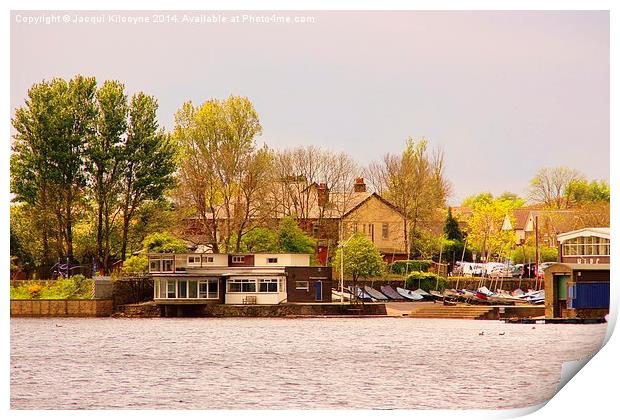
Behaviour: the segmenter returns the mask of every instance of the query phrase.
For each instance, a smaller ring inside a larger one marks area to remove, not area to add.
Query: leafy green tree
[[[358,278],[366,278],[380,275],[386,271],[386,265],[382,256],[374,244],[362,234],[356,232],[348,241],[344,246],[338,248],[332,266],[340,273],[341,267],[344,267],[343,274],[351,278],[355,287]]]
[[[249,221],[258,219],[261,207],[256,205],[264,200],[264,189],[269,176],[271,153],[265,149],[257,149],[255,139],[262,131],[257,112],[249,99],[244,97],[231,96],[224,100],[210,99],[197,108],[190,102],[184,104],[175,116],[175,128],[173,136],[180,146],[179,184],[176,194],[182,206],[200,221],[205,234],[205,240],[217,253],[221,245],[225,252],[238,249],[241,245],[241,238],[255,226]]]
[[[488,261],[492,255],[507,256],[515,241],[514,232],[501,229],[506,215],[512,215],[512,209],[521,204],[519,200],[500,198],[495,198],[489,193],[484,193],[469,199],[468,203],[472,210],[472,215],[468,221],[469,232],[468,233],[468,244],[474,250],[478,250],[483,261]]]
[[[157,121],[156,113],[158,106],[157,102],[154,98],[143,93],[133,95],[129,108],[129,123],[125,151],[126,155],[130,157],[123,172],[121,184],[123,225],[120,256],[123,261],[126,255],[130,224],[142,204],[149,201],[161,199],[166,191],[174,185],[174,173],[176,169],[175,155],[176,151],[175,144],[170,137],[161,130]]]
[[[280,250],[277,232],[267,228],[258,227],[246,233],[242,238],[240,250],[242,252],[279,252]]]
[[[443,230],[446,238],[450,240],[462,241],[464,237],[463,233],[461,230],[457,219],[453,217],[452,212],[450,206],[448,209],[448,214],[444,226]]]
[[[148,257],[144,256],[135,256],[135,255],[128,258],[123,262],[122,273],[129,276],[134,275],[142,275],[148,273]]]
[[[126,155],[125,139],[128,111],[127,97],[124,92],[124,85],[116,81],[105,81],[96,94],[97,107],[98,113],[96,123],[96,134],[89,143],[86,150],[87,158],[87,165],[90,175],[90,182],[97,212],[96,229],[96,245],[95,254],[100,266],[107,270],[110,265],[112,231],[116,220],[120,212],[119,199],[121,191],[122,176],[128,161],[131,157]]]
[[[147,236],[144,240],[143,245],[145,250],[150,253],[187,253],[188,249],[187,244],[183,241],[175,237],[168,232],[162,232],[160,233],[154,233]]]
[[[303,231],[292,217],[285,217],[280,222],[277,234],[279,248],[281,252],[304,253],[314,254],[315,250],[316,242]]]
[[[583,178],[572,182],[572,183],[567,190],[572,194],[568,198],[569,201],[576,204],[588,204],[598,202],[610,202],[610,187],[608,182],[603,180],[593,180],[589,182]]]
[[[44,237],[43,244],[46,260],[50,261],[49,242],[50,224],[55,224],[57,234],[58,253],[73,257],[73,229],[76,205],[82,198],[86,181],[84,170],[84,149],[94,135],[96,110],[94,98],[96,89],[96,79],[77,75],[68,82],[59,78],[35,84],[29,91],[25,106],[18,108],[12,121],[16,132],[11,161],[11,190],[15,195],[15,200],[25,202],[41,210],[41,223],[44,229]]]

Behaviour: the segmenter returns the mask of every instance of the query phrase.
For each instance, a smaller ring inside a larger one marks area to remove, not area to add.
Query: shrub
[[[38,297],[40,293],[43,288],[40,284],[33,284],[29,286],[28,285],[27,290],[29,295],[33,298],[34,298]]]
[[[419,271],[427,271],[430,267],[432,265],[432,261],[428,260],[403,260],[399,261],[396,261],[390,264],[389,269],[390,273],[400,274],[402,275],[408,272]]]
[[[409,289],[415,289],[420,288],[428,292],[431,290],[435,290],[442,291],[448,287],[448,282],[443,278],[434,273],[431,273],[415,271],[410,274],[407,278],[406,283],[406,287]]]
[[[131,256],[124,261],[122,269],[122,273],[125,275],[139,275],[143,274],[148,273],[148,263],[149,265],[148,257],[144,256]]]

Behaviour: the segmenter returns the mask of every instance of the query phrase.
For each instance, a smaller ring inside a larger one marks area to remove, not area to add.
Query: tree
[[[22,201],[34,206],[40,210],[45,259],[49,261],[49,235],[52,231],[50,224],[55,224],[57,256],[66,255],[73,258],[73,229],[76,205],[82,199],[86,180],[84,172],[84,149],[94,135],[96,110],[94,99],[96,88],[96,79],[77,75],[68,82],[59,78],[35,84],[29,91],[25,106],[17,109],[12,122],[16,132],[11,161],[11,189],[15,196],[15,201]]]
[[[411,248],[411,232],[415,232],[436,217],[437,210],[444,207],[446,198],[450,190],[450,186],[443,173],[444,165],[442,150],[436,149],[431,156],[428,151],[428,142],[424,139],[418,141],[408,138],[406,142],[406,149],[399,155],[386,154],[382,162],[371,165],[367,171],[370,175],[373,185],[384,194],[386,198],[399,208],[403,216],[403,235],[408,253]]]
[[[573,190],[577,183],[583,181],[583,176],[579,171],[565,167],[557,167],[553,168],[541,168],[530,183],[530,197],[533,201],[554,209],[565,209],[570,207]]]
[[[124,85],[116,81],[105,81],[96,94],[98,113],[96,123],[97,133],[89,143],[86,152],[91,185],[97,212],[96,229],[96,247],[95,254],[100,267],[107,271],[110,265],[111,245],[112,230],[121,209],[120,202],[123,174],[129,161],[132,157],[127,155],[126,140],[127,121],[128,111],[127,97],[124,92]]]
[[[177,112],[173,136],[181,147],[179,179],[176,199],[189,216],[197,218],[214,253],[219,251],[220,244],[226,252],[240,249],[242,236],[254,227],[249,221],[259,217],[261,207],[256,204],[264,193],[265,184],[269,178],[271,153],[266,149],[257,150],[255,139],[262,131],[256,111],[248,98],[231,96],[225,100],[212,99],[195,108],[189,101]]]
[[[386,266],[382,256],[373,243],[363,235],[359,233],[355,233],[348,241],[345,245],[338,248],[332,266],[340,273],[343,266],[342,274],[351,277],[355,289],[358,278],[366,278],[380,275],[385,272]]]
[[[143,244],[145,251],[151,253],[187,253],[188,249],[185,242],[176,238],[168,232],[162,232],[158,233],[154,233],[149,235],[144,239]]]
[[[278,235],[274,230],[262,227],[258,227],[251,230],[244,235],[241,241],[241,252],[280,252],[280,248],[278,242]]]
[[[123,225],[120,258],[124,261],[126,254],[130,224],[141,205],[149,201],[161,199],[166,191],[174,185],[174,173],[176,169],[176,163],[175,159],[176,149],[175,144],[170,137],[161,130],[157,121],[156,112],[158,107],[156,99],[141,92],[132,96],[129,108],[129,121],[127,137],[125,148],[125,154],[130,157],[123,171],[121,183]]]
[[[301,230],[293,218],[289,217],[285,217],[280,222],[280,223],[277,235],[280,252],[303,253],[313,254],[315,251],[315,241]]]
[[[446,239],[451,240],[462,241],[464,237],[463,233],[461,230],[457,219],[453,217],[451,207],[448,207],[448,214],[444,225],[444,229],[443,229]]]
[[[574,181],[573,181],[567,190],[570,191],[570,196],[567,198],[569,202],[577,205],[588,204],[600,202],[610,202],[610,187],[608,182],[603,180],[593,180],[589,182],[584,179],[579,179]]]
[[[469,232],[468,233],[468,244],[475,250],[479,250],[482,261],[489,261],[490,257],[496,254],[505,257],[513,246],[515,241],[514,232],[501,229],[506,215],[512,216],[512,209],[521,205],[522,201],[513,197],[503,197],[493,198],[493,195],[489,193],[483,193],[476,196],[467,198],[466,201],[472,210],[472,215],[468,221]]]

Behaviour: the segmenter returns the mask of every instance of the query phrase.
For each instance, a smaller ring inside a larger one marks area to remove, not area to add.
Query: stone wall
[[[10,315],[13,317],[106,317],[111,315],[113,303],[111,299],[96,299],[88,300],[11,300],[10,305]]]
[[[118,317],[138,317],[142,318],[155,317],[161,317],[162,315],[161,307],[153,302],[145,302],[147,303],[134,304],[120,305],[117,310],[113,316]]]

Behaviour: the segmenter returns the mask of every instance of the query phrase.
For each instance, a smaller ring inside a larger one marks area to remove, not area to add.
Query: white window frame
[[[234,264],[238,264],[245,263],[245,256],[233,255],[231,261]]]
[[[276,257],[268,257],[267,259],[267,263],[270,264],[277,264],[278,262],[278,258]]]
[[[298,280],[300,281],[295,281],[295,289],[298,290],[302,290],[309,291],[309,284],[310,282],[306,280]],[[300,287],[301,282],[302,283],[305,283],[305,287]]]

